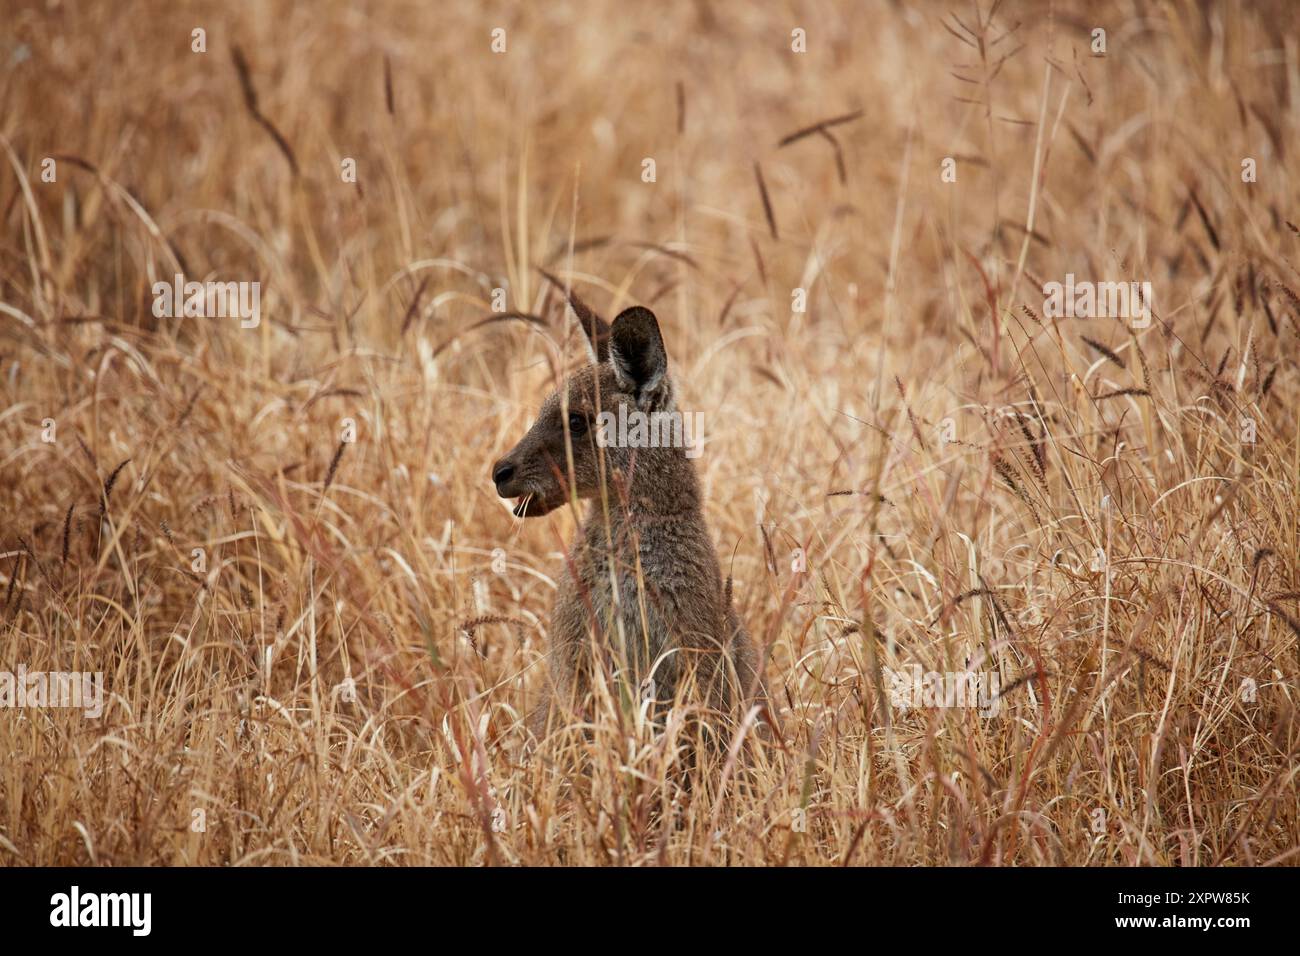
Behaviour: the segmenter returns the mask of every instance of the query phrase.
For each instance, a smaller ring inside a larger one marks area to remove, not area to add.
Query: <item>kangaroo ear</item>
[[[542,275],[556,287],[566,293],[570,304],[588,340],[595,363],[604,362],[608,357],[609,352],[608,348],[611,328],[609,323],[581,300],[571,286],[567,286],[545,269],[539,269]]]
[[[618,315],[611,326],[609,356],[616,377],[621,387],[636,397],[639,406],[663,408],[669,404],[671,394],[667,371],[667,354],[656,317],[649,309],[637,306],[628,309]]]

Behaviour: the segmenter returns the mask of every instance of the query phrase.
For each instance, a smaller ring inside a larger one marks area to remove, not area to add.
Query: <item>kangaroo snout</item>
[[[524,440],[492,466],[491,475],[498,497],[505,499],[518,498],[518,502],[512,509],[515,516],[523,518],[542,516],[563,503],[564,499],[554,482],[547,480],[545,472],[540,473],[536,464],[536,451],[526,435]]]

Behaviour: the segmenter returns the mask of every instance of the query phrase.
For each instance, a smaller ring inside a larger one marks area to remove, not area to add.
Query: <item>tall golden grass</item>
[[[0,861],[6,864],[1282,864],[1300,860],[1296,721],[1300,492],[1297,185],[1286,169],[1300,148],[1300,44],[1290,3],[977,3],[624,4],[272,3],[18,3],[0,34],[0,391],[0,669],[103,671],[104,716],[36,708],[0,710]],[[538,269],[563,275],[602,313],[647,303],[663,325],[683,406],[705,411],[707,515],[743,619],[765,647],[779,733],[746,763],[708,763],[683,787],[680,736],[607,699],[592,722],[525,752],[519,720],[544,679],[547,615],[575,518],[569,509],[521,524],[494,495],[488,472],[565,369],[581,360],[580,334]],[[1043,284],[1066,276],[1152,283],[1151,326],[1045,316]],[[889,668],[998,672],[1001,712],[890,706]],[[262,283],[262,320],[153,317],[151,284],[185,277]],[[1092,53],[1092,28],[1106,29],[1106,55]]]

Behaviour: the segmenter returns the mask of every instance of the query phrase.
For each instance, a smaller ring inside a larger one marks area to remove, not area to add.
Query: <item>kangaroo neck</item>
[[[701,515],[701,499],[698,480],[692,462],[676,449],[663,449],[657,454],[641,455],[631,461],[626,472],[616,472],[606,484],[606,496],[592,498],[585,523],[589,538],[593,532],[599,537],[604,537],[607,523],[610,530],[653,527],[657,524],[699,520]]]

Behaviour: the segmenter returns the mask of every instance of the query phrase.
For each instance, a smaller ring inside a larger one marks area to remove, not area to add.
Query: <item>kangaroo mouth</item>
[[[512,508],[512,513],[517,517],[523,518],[540,517],[555,509],[561,503],[557,501],[549,501],[535,493],[526,493],[518,498],[517,502]]]
[[[514,499],[511,509],[513,515],[520,518],[541,517],[565,503],[567,499],[557,487],[546,488],[544,483],[530,476],[516,476],[497,484],[496,490],[499,497],[506,500]]]

